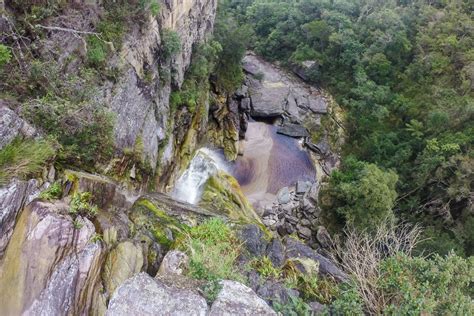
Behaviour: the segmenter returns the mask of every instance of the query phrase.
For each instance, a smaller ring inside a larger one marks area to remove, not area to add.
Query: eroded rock
[[[0,314],[17,315],[29,309],[36,310],[37,306],[46,308],[52,311],[66,311],[72,314],[76,308],[88,310],[92,301],[91,292],[97,271],[97,262],[100,249],[95,246],[88,246],[91,238],[95,231],[94,225],[87,219],[77,218],[74,223],[70,216],[61,215],[62,210],[68,207],[60,203],[54,204],[37,201],[32,201],[21,213],[5,253],[0,272],[0,284],[9,284],[0,288]],[[64,292],[60,292],[63,299],[53,297],[58,283],[62,284]]]
[[[178,289],[167,285],[158,280],[154,279],[145,273],[140,273],[135,276],[127,280],[117,289],[110,302],[107,310],[106,315],[112,316],[147,315],[193,315],[206,316],[208,309],[207,303],[204,298],[189,290]]]

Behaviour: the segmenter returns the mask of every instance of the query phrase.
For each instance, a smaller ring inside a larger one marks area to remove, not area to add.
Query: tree
[[[342,171],[335,171],[331,177],[328,193],[330,197],[331,203],[327,207],[332,208],[344,218],[345,222],[361,230],[374,228],[381,222],[387,218],[393,218],[392,208],[397,196],[395,187],[398,177],[393,171],[383,171],[375,165],[363,162],[351,158],[345,161]]]

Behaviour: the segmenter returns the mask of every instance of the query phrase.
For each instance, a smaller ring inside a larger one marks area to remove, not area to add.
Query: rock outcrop
[[[88,311],[92,304],[92,293],[99,275],[101,247],[95,244],[91,245],[90,240],[95,230],[93,225],[89,220],[78,218],[75,223],[69,216],[60,214],[66,206],[60,203],[55,204],[33,201],[21,213],[10,241],[6,250],[0,271],[0,285],[9,284],[0,288],[0,306],[1,314],[14,315],[29,311],[33,314],[41,310],[47,310],[54,314],[83,313]]]
[[[257,296],[253,290],[242,284],[234,281],[224,280],[220,282],[222,288],[212,305],[209,314],[210,316],[235,315],[251,316],[254,315],[277,315],[268,305],[264,300]]]
[[[308,85],[284,71],[265,61],[256,55],[249,53],[244,57],[243,66],[245,72],[249,74],[246,84],[248,87],[251,103],[251,109],[250,113],[252,117],[259,118],[283,117],[289,120],[290,122],[301,123],[307,115],[320,114],[327,114],[327,103],[325,99],[317,88]]]
[[[34,137],[37,133],[34,127],[29,124],[11,109],[7,106],[7,102],[0,99],[0,150],[6,145],[13,141],[17,137],[22,137],[29,138]]]
[[[114,316],[123,315],[151,315],[194,315],[205,316],[209,310],[205,299],[192,291],[180,289],[166,285],[144,273],[140,273],[124,282],[117,290],[113,296],[109,304],[106,315]]]

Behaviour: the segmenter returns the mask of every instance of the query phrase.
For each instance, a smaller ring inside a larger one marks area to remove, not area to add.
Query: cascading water
[[[177,181],[175,186],[171,194],[175,199],[193,204],[197,204],[201,197],[205,182],[219,170],[227,171],[227,168],[225,160],[219,152],[206,148],[200,148],[191,161],[189,166]]]

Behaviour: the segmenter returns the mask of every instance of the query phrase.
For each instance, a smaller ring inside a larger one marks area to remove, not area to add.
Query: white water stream
[[[175,186],[171,194],[175,199],[193,204],[197,204],[200,199],[206,182],[212,175],[216,174],[218,170],[222,170],[228,172],[227,168],[227,164],[223,157],[218,152],[208,148],[201,148],[196,153],[186,170],[177,181]]]

